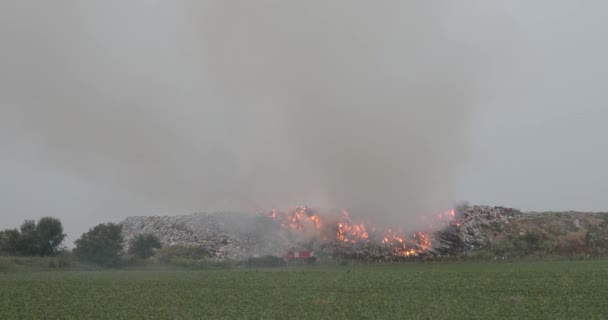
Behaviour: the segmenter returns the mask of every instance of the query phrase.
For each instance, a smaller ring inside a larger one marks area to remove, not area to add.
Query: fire
[[[273,219],[278,221],[282,226],[295,230],[305,231],[312,228],[316,230],[320,230],[322,225],[320,216],[311,210],[305,207],[297,207],[284,212],[273,209],[267,216]]]
[[[389,228],[383,229],[361,222],[354,222],[347,211],[343,210],[340,215],[322,215],[308,207],[297,207],[284,211],[272,210],[268,213],[262,213],[262,215],[269,217],[278,222],[282,227],[301,232],[316,232],[324,242],[331,242],[339,244],[365,244],[376,243],[389,249],[393,256],[402,257],[418,256],[429,252],[432,248],[433,238],[431,232],[421,232],[407,233],[402,230],[396,230]],[[421,217],[421,221],[428,223],[428,230],[432,230],[434,226],[461,225],[456,219],[455,209],[433,216],[429,219],[425,216]]]
[[[369,235],[364,224],[359,224],[353,223],[348,212],[344,210],[337,229],[336,237],[338,241],[347,242],[351,242],[364,241],[369,239]]]

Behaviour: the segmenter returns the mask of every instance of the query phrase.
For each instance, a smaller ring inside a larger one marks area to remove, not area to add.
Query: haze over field
[[[445,2],[426,2],[304,1],[300,2],[268,1],[181,1],[177,4],[157,1],[31,2],[6,1],[0,4],[0,153],[0,221],[3,227],[15,226],[25,218],[53,215],[62,218],[71,237],[97,223],[129,216],[211,210],[253,210],[304,204],[321,207],[345,208],[378,222],[404,225],[419,213],[446,209],[456,200],[515,206],[525,210],[550,209],[606,210],[603,182],[608,176],[602,165],[608,160],[601,129],[608,113],[605,102],[606,49],[599,32],[606,27],[601,16],[608,4],[581,5],[563,1],[472,3],[458,6]]]

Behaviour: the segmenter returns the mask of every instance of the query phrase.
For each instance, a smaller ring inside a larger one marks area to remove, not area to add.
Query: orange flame
[[[306,207],[297,207],[286,211],[271,210],[271,212],[265,215],[277,221],[283,227],[298,231],[316,231],[324,241],[335,241],[339,243],[355,243],[376,241],[382,245],[389,248],[393,255],[406,257],[415,256],[426,253],[432,248],[432,232],[416,232],[408,235],[403,230],[396,231],[389,228],[380,231],[374,226],[367,226],[363,223],[354,223],[347,211],[343,210],[340,217],[336,220],[329,219]],[[456,219],[455,209],[444,213],[433,216],[428,227],[430,231],[434,225],[446,226],[450,224],[460,226]],[[426,216],[422,216],[421,221],[428,221]],[[334,233],[332,236],[331,229]]]

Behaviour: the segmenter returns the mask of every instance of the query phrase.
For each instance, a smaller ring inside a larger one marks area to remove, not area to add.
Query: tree
[[[146,259],[154,255],[154,249],[161,249],[162,245],[159,239],[155,236],[151,234],[140,234],[131,241],[129,245],[128,253],[133,255],[139,258]]]
[[[26,220],[20,227],[20,231],[17,243],[16,251],[20,254],[29,256],[38,255],[39,251],[38,247],[39,241],[37,231],[37,226],[35,220]]]
[[[57,254],[59,247],[67,235],[63,233],[63,227],[61,222],[59,219],[50,217],[44,217],[39,220],[36,226],[36,230],[38,243],[37,247],[39,255],[46,256],[52,256]]]
[[[0,255],[8,253],[7,234],[8,229],[3,231],[0,231]]]
[[[11,229],[2,231],[0,237],[0,251],[9,254],[15,254],[29,256],[39,255],[44,256],[57,255],[59,247],[65,238],[66,234],[63,234],[63,227],[59,219],[49,217],[45,217],[40,219],[37,224],[34,220],[27,220],[21,225],[19,230],[15,229]]]
[[[103,266],[117,266],[123,254],[123,245],[122,226],[111,223],[99,224],[82,235],[79,239],[75,241],[74,255],[83,261]]]
[[[1,232],[0,239],[0,253],[11,255],[19,254],[18,253],[17,249],[20,238],[20,232],[16,229],[8,229]]]

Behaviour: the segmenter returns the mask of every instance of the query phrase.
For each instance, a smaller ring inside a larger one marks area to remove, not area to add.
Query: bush
[[[120,265],[122,254],[123,256],[123,244],[122,229],[120,225],[109,223],[107,224],[100,224],[82,235],[79,239],[75,241],[76,246],[73,252],[77,258],[84,262],[91,263],[102,266],[111,267],[115,267]]]
[[[154,255],[154,249],[160,249],[162,246],[160,240],[155,236],[151,234],[140,234],[131,241],[129,245],[128,253],[142,259],[146,259]]]

